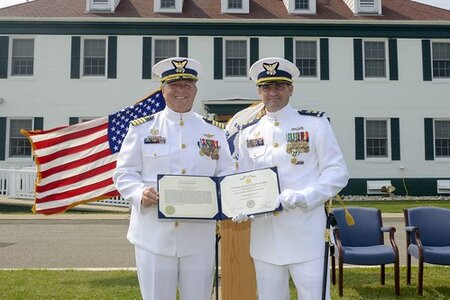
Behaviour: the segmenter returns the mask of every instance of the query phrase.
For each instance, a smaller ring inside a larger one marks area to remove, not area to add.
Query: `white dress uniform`
[[[295,110],[289,104],[278,111],[266,114],[243,127],[240,132],[238,146],[239,172],[244,171],[277,166],[281,192],[286,189],[295,190],[306,202],[306,208],[302,209],[298,208],[278,213],[255,216],[251,226],[251,235],[250,254],[254,258],[260,300],[281,299],[290,299],[288,281],[290,272],[297,287],[301,299],[311,300],[320,299],[322,288],[323,265],[325,238],[326,217],[324,207],[325,202],[336,195],[348,182],[348,171],[335,137],[328,120],[322,113]]]
[[[216,222],[211,220],[185,220],[159,219],[157,206],[145,207],[141,206],[141,199],[144,189],[151,187],[157,190],[157,174],[217,176],[227,175],[235,172],[235,168],[223,130],[211,124],[193,111],[178,114],[167,106],[164,110],[151,116],[132,121],[117,160],[117,165],[113,178],[117,189],[123,197],[131,202],[131,218],[127,237],[130,242],[135,245],[138,276],[142,294],[144,299],[165,300],[175,300],[177,287],[180,291],[181,299],[198,300],[210,299],[213,280]],[[218,149],[215,154],[201,153],[202,147]]]

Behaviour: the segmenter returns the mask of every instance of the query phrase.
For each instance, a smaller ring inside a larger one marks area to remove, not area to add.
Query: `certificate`
[[[221,220],[228,219],[240,213],[251,215],[271,212],[282,209],[280,204],[276,200],[279,193],[279,187],[277,167],[239,173],[221,177],[195,176],[171,175],[158,175],[159,206],[158,217],[160,218]]]

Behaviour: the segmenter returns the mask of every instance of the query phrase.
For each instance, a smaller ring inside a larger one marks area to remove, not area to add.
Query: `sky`
[[[412,0],[414,1],[423,3],[439,7],[449,9],[450,11],[450,0]],[[16,4],[26,2],[26,0],[0,0],[0,8]],[[29,0],[27,1],[31,1],[33,0]]]

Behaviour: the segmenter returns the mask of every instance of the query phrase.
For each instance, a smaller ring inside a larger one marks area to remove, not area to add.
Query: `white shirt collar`
[[[268,112],[268,110],[266,115],[269,120],[282,120],[288,117],[290,113],[294,110],[290,105],[291,104],[287,104],[286,106],[279,110],[275,112]]]
[[[176,112],[171,109],[166,105],[165,109],[163,111],[163,115],[169,119],[175,121],[186,120],[190,118],[194,115],[194,113],[192,109],[189,111],[184,113],[180,113]]]

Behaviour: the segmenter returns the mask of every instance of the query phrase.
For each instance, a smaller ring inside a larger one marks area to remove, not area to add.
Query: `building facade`
[[[295,108],[325,111],[333,127],[350,171],[351,180],[342,193],[357,195],[379,193],[382,186],[395,185],[397,194],[422,195],[450,194],[450,11],[404,0],[127,0],[38,0],[0,10],[0,168],[32,165],[32,148],[19,129],[47,129],[88,120],[109,114],[134,103],[158,88],[160,83],[151,75],[151,67],[160,60],[172,56],[187,56],[199,60],[202,65],[195,111],[222,121],[258,99],[256,86],[248,77],[248,67],[259,58],[273,56],[285,57],[297,64],[302,74],[294,83],[294,93],[291,102]]]

